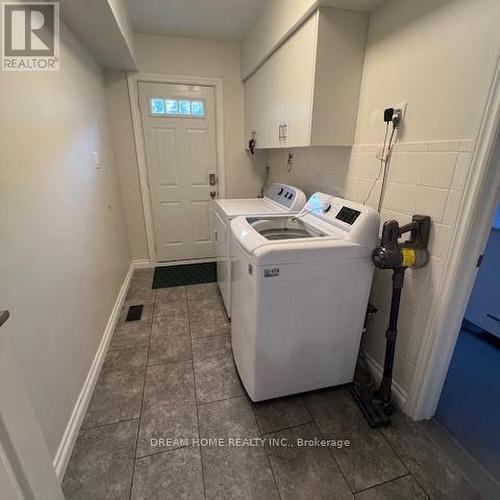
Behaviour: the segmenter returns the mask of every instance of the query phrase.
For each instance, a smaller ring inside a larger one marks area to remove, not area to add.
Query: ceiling
[[[127,8],[134,31],[146,33],[219,40],[241,41],[256,20],[266,0],[126,0]]]
[[[168,35],[206,39],[234,41],[238,42],[242,40],[256,21],[265,3],[274,0],[126,0],[127,8],[134,31],[153,34]],[[386,0],[320,0],[321,4],[350,10],[369,11],[381,4]]]

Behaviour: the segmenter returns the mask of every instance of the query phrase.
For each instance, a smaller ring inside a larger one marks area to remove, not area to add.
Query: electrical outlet
[[[394,109],[396,109],[400,110],[401,114],[400,118],[400,122],[402,122],[406,114],[407,102],[401,102],[394,106]]]

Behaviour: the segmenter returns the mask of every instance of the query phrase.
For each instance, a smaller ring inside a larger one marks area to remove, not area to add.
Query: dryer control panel
[[[376,236],[378,233],[380,222],[379,214],[374,210],[357,202],[352,201],[317,192],[310,197],[303,211],[309,217],[313,216],[319,220],[320,228],[325,223],[331,227],[334,227],[337,233],[347,240],[375,247],[376,245]]]
[[[280,183],[273,183],[265,191],[264,197],[274,202],[291,211],[298,211],[306,204],[306,198],[303,192],[299,189],[293,186]]]

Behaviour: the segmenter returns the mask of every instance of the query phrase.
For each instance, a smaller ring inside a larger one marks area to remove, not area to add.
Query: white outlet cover
[[[401,111],[401,120],[402,122],[406,114],[407,103],[406,101],[398,103],[393,107],[396,109],[400,109]]]
[[[101,165],[100,166],[100,161],[98,151],[93,151],[92,155],[94,167],[95,169],[99,169]]]

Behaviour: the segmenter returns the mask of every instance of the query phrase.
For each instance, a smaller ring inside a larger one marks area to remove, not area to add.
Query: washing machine
[[[215,205],[214,211],[215,217],[215,235],[217,262],[217,279],[218,285],[228,317],[231,317],[231,234],[230,223],[233,218],[245,215],[254,216],[276,214],[294,214],[299,212],[304,206],[307,200],[303,192],[294,186],[278,183],[273,183],[266,189],[263,198],[247,199],[222,199],[214,201]]]
[[[232,279],[232,322],[231,335],[233,354],[240,377],[249,396],[254,402],[347,383],[353,380],[365,314],[374,270],[371,255],[377,243],[380,218],[376,211],[363,205],[321,193],[315,193],[298,216],[283,215],[238,217],[231,221],[233,266]]]

